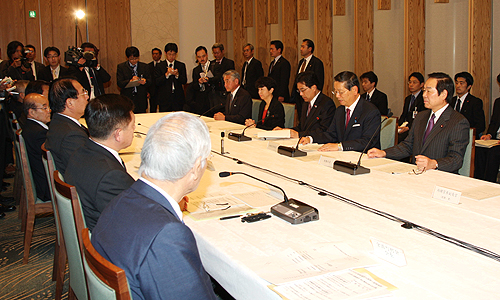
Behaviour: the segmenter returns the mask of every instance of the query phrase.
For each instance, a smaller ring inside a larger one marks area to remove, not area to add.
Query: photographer
[[[13,41],[8,44],[7,49],[7,54],[10,60],[5,61],[0,64],[0,69],[1,77],[9,76],[14,80],[27,80],[31,81],[35,79],[31,68],[31,64],[26,56],[24,45],[18,41]]]
[[[77,78],[77,81],[89,92],[90,100],[105,93],[104,88],[104,83],[109,82],[112,78],[105,69],[99,65],[97,59],[99,51],[95,45],[91,43],[85,42],[80,47],[83,51],[83,56],[78,61],[78,66],[72,65],[69,67],[71,75]],[[83,58],[87,56],[87,59]]]

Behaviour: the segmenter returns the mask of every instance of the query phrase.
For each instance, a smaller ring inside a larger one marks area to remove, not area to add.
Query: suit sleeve
[[[112,169],[103,176],[99,182],[99,186],[97,187],[96,192],[95,199],[99,199],[99,201],[95,201],[96,208],[99,212],[103,211],[110,201],[123,191],[129,188],[134,182],[133,178],[127,173],[122,170]]]
[[[461,168],[463,163],[463,159],[465,154],[466,148],[469,142],[469,131],[470,127],[468,122],[464,117],[450,132],[448,143],[448,149],[446,157],[442,158],[436,160],[438,164],[438,169],[444,171],[451,172],[455,172]]]
[[[129,82],[132,77],[127,77],[125,73],[126,71],[122,64],[119,64],[117,67],[117,72],[116,76],[117,80],[117,85],[122,89],[124,89]]]
[[[70,158],[75,151],[79,148],[85,144],[89,137],[84,134],[81,130],[73,130],[65,136],[61,143],[60,149],[62,154],[60,158],[63,162],[64,166],[67,166]]]
[[[484,132],[486,126],[485,123],[485,114],[483,108],[483,103],[481,99],[477,98],[477,103],[474,105],[473,110],[473,120],[474,126],[470,126],[476,128],[476,136],[479,136],[483,132]]]
[[[408,136],[403,141],[398,144],[394,146],[384,150],[386,153],[386,157],[390,159],[400,159],[412,156],[413,152],[414,135],[415,127],[418,127],[416,126],[411,126]],[[418,119],[418,114],[417,117]]]
[[[179,297],[182,295],[182,299],[190,300],[205,299],[216,299],[210,280],[202,266],[197,247],[193,235],[188,228],[180,223],[168,223],[157,235],[150,247],[143,262],[140,266],[139,272],[140,288],[142,293],[146,299],[167,299]],[[173,285],[171,282],[180,282],[183,284]]]
[[[239,108],[238,113],[233,115],[226,115],[224,120],[240,124],[245,124],[245,120],[247,119],[251,119],[252,113],[252,100],[250,94],[246,94],[239,97],[241,97],[238,102]]]
[[[380,101],[378,104],[378,108],[381,114],[382,115],[386,116],[388,112],[388,101],[387,96],[386,94],[381,92]]]
[[[377,131],[381,121],[381,116],[379,110],[371,110],[364,119],[362,126],[362,136],[358,139],[342,141],[342,147],[344,151],[363,151],[367,145],[373,135],[375,134],[370,146],[368,146],[368,150],[369,149],[374,146],[379,146],[380,142],[380,133],[376,134],[375,133]]]
[[[95,67],[94,69],[100,82],[105,83],[110,81],[111,79],[111,77],[109,73],[101,66],[98,71]]]
[[[182,85],[187,83],[187,73],[185,64],[180,64],[180,66],[178,70],[179,72],[178,82]]]
[[[312,136],[315,143],[320,143],[337,142],[336,128],[335,119],[340,114],[336,112],[336,107],[334,102],[331,100],[326,102],[325,106],[322,111],[319,115],[319,119],[320,125],[316,130],[308,132],[304,131],[299,132],[299,137],[306,136]]]
[[[493,111],[487,133],[491,135],[492,139],[496,139],[498,128],[500,128],[500,98],[497,98],[494,103]]]
[[[317,59],[315,65],[314,70],[315,68],[314,72],[317,77],[319,84],[318,88],[321,92],[323,90],[324,84],[324,67],[323,62],[319,59]]]

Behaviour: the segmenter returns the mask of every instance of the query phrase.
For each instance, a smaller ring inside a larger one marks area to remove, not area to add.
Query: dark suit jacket
[[[65,178],[66,182],[76,187],[81,203],[87,227],[92,231],[102,212],[111,200],[123,191],[127,189],[134,183],[134,179],[130,176],[120,162],[107,150],[90,139],[87,139],[86,143],[76,151],[69,161],[66,169]]]
[[[66,167],[70,158],[77,149],[84,145],[88,138],[88,134],[84,128],[80,126],[70,119],[57,113],[53,113],[49,128],[49,130],[47,134],[46,149],[52,152],[57,170],[62,174],[65,175]]]
[[[262,101],[259,107],[259,111],[257,123],[257,128],[268,130],[272,130],[276,127],[280,127],[283,128],[285,123],[285,115],[284,108],[281,102],[280,102],[275,95],[271,101],[267,111],[266,117],[262,123],[262,117],[266,103],[265,101]]]
[[[485,114],[483,108],[483,104],[482,100],[474,96],[469,93],[466,97],[464,103],[462,103],[460,111],[461,114],[464,115],[469,122],[471,128],[476,128],[476,139],[479,139],[480,135],[486,128],[485,121]],[[457,99],[457,96],[454,96],[450,103],[451,108],[455,108],[456,103]]]
[[[168,200],[160,193],[146,183],[139,179],[132,186],[110,202],[107,208],[103,211],[99,220],[92,233],[92,243],[96,250],[106,259],[125,271],[133,299],[216,299],[210,280],[201,262],[194,236],[190,229],[179,220]]]
[[[494,103],[492,115],[490,119],[490,123],[488,127],[487,134],[490,134],[492,139],[496,139],[498,130],[500,127],[500,98],[497,98]]]
[[[38,73],[38,79],[50,82],[54,81],[54,80],[50,66],[44,66]],[[61,65],[60,67],[59,76],[58,78],[64,78],[70,76],[70,73],[69,69]]]
[[[413,112],[415,111],[419,112],[424,110],[426,109],[423,100],[423,91],[420,91],[419,95],[416,97],[414,102],[411,106],[409,109],[409,107],[411,100],[411,98],[412,94],[408,95],[405,99],[402,113],[398,121],[398,125],[402,125],[405,121],[408,122],[408,129],[409,127],[410,129],[414,119],[413,118]]]
[[[432,110],[426,110],[418,114],[411,129],[407,138],[402,142],[395,146],[385,150],[387,158],[395,159],[399,159],[411,156],[411,161],[415,162],[415,155],[423,155],[431,159],[435,159],[438,163],[439,170],[456,173],[462,167],[463,159],[469,139],[469,123],[461,114],[455,111],[450,104],[437,121],[423,145],[422,142]]]
[[[343,151],[363,151],[374,134],[377,131],[371,143],[367,148],[368,149],[375,147],[380,148],[380,134],[378,130],[381,120],[381,115],[377,108],[372,104],[360,98],[353,112],[346,129],[346,106],[341,106],[336,110],[335,115],[328,130],[324,132],[314,134],[312,135],[314,143],[342,143]]]
[[[312,71],[316,76],[319,82],[318,89],[322,91],[322,90],[324,86],[324,67],[323,63],[320,59],[313,55],[305,69],[305,71]],[[298,71],[300,71],[301,66],[305,58],[302,58],[299,62],[298,67]],[[295,90],[297,90],[296,88],[295,86]]]
[[[185,102],[185,98],[183,86],[187,81],[187,73],[185,64],[176,60],[174,62],[173,68],[178,70],[179,74],[178,78],[175,76],[170,75],[168,80],[165,75],[168,69],[168,61],[163,61],[157,64],[155,71],[155,79],[157,91],[157,97],[160,108],[160,112],[173,111],[182,111]],[[172,93],[172,86],[174,86],[174,89]]]
[[[224,84],[223,74],[227,71],[230,70],[235,70],[235,66],[234,61],[225,57],[224,56],[221,62],[221,64],[217,63],[215,59],[211,61],[211,65],[214,65],[214,71],[215,71],[214,75],[216,84],[215,86],[215,90],[219,92],[220,95],[222,93],[225,98],[226,94],[226,90]]]
[[[89,68],[89,72],[95,74],[95,78],[97,82],[97,86],[94,87],[94,93],[96,97],[100,95],[105,93],[104,87],[104,83],[111,81],[111,77],[107,71],[101,66],[98,71],[94,68]],[[88,91],[90,97],[91,89],[91,84],[87,76],[85,69],[80,70],[77,66],[69,66],[69,70],[72,77],[73,75],[82,86],[84,88]]]
[[[31,68],[28,72],[23,71],[21,67],[14,68],[12,65],[8,67],[7,72],[7,73],[3,75],[10,77],[14,80],[24,80],[33,81],[35,80],[32,69]]]
[[[35,69],[37,77],[36,79],[38,80],[42,79],[38,76],[40,76],[40,72],[45,68],[45,65],[36,61],[34,61],[33,63],[32,61],[32,65],[34,62],[35,66]],[[35,72],[32,73],[35,74]]]
[[[261,62],[254,57],[248,65],[246,72],[245,79],[245,84],[242,84],[243,88],[248,91],[253,99],[260,99],[258,92],[258,88],[254,86],[256,82],[260,77],[264,76],[264,71]],[[243,74],[245,74],[245,68],[246,60],[242,68],[241,77],[243,83]]]
[[[27,119],[22,131],[22,134],[26,144],[26,148],[34,183],[36,188],[37,198],[38,198],[44,201],[50,201],[51,199],[50,191],[44,167],[42,161],[42,152],[41,147],[46,139],[47,130],[33,120]]]
[[[290,102],[289,85],[291,67],[290,63],[282,55],[274,65],[271,71],[271,63],[268,76],[274,79],[277,83],[277,87],[273,94],[274,96],[283,97],[285,102]]]
[[[379,110],[381,114],[386,116],[388,112],[388,104],[387,95],[384,93],[375,88],[375,89],[371,98],[369,102],[370,102],[376,106]],[[367,94],[368,93],[361,94],[361,98],[366,100]]]
[[[193,70],[192,75],[192,83],[188,87],[186,94],[186,101],[189,107],[191,112],[195,113],[200,114],[204,113],[211,108],[210,103],[210,99],[213,95],[216,86],[219,82],[221,80],[218,76],[220,72],[220,65],[216,65],[210,62],[209,69],[212,73],[214,77],[209,78],[207,82],[203,84],[204,88],[202,89],[198,81],[202,72],[202,68],[199,63]],[[218,106],[221,107],[217,110],[211,111],[206,115],[211,117],[217,112],[222,110],[223,106]]]
[[[134,87],[126,88],[125,87],[130,81],[133,76],[133,70],[130,66],[128,61],[118,64],[117,69],[117,84],[120,89],[120,94],[127,97],[133,101],[135,106],[134,113],[145,113],[147,109],[147,95],[149,87],[152,82],[152,76],[149,71],[150,71],[149,67],[147,64],[140,62],[137,63],[137,71],[138,77],[142,77],[146,79],[146,84],[137,86],[137,92],[138,93],[134,94]]]
[[[157,96],[156,79],[156,68],[159,64],[162,61],[160,60],[157,64],[157,65],[155,68],[154,61],[150,61],[152,62],[148,63],[149,69],[152,79],[151,85],[149,85],[150,101],[150,105],[155,103],[157,104],[156,100]]]
[[[308,116],[306,117],[309,103],[307,102],[303,102],[302,112],[299,121],[298,125],[292,129],[298,132],[300,137],[306,136],[326,131],[330,125],[333,119],[335,113],[336,107],[334,101],[323,93],[320,93],[317,98]]]
[[[245,119],[252,119],[252,99],[249,93],[240,86],[231,104],[230,99],[231,93],[228,92],[225,109],[225,120],[228,121],[245,125]]]

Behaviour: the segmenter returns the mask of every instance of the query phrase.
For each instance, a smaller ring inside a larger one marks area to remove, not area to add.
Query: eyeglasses
[[[78,95],[77,97],[84,95],[88,95],[88,91],[85,89],[83,89],[83,93],[79,94]]]
[[[342,95],[347,92],[349,91],[347,90],[340,91],[336,90],[338,91],[332,91],[332,94],[336,96],[338,95]]]
[[[410,172],[407,174],[412,175],[419,175],[423,174],[426,170],[425,166],[424,168],[420,169],[416,169],[416,170],[414,169]]]
[[[46,110],[46,111],[50,110],[50,107],[42,106],[44,107],[36,107],[31,109],[37,109]]]

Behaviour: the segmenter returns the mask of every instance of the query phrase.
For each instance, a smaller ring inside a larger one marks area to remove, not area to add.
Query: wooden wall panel
[[[300,20],[308,20],[309,18],[309,0],[298,0],[297,3],[297,19]]]
[[[243,26],[246,27],[253,27],[254,11],[254,5],[253,0],[243,0]]]
[[[43,55],[43,51],[46,47],[51,46],[54,44],[52,25],[52,0],[45,0],[44,5],[40,5],[40,19],[42,31],[42,49],[39,50],[41,60]],[[65,51],[65,49],[58,49],[62,51]]]
[[[406,79],[412,72],[420,72],[425,75],[425,0],[405,0],[404,9],[404,24],[405,28],[404,33],[404,75]],[[404,87],[406,95],[407,92],[407,87],[406,83]]]
[[[345,15],[346,13],[346,7],[345,0],[333,0],[333,14],[334,16],[338,16]]]
[[[321,59],[324,65],[325,79],[323,91],[327,96],[332,97],[331,92],[333,89],[333,47],[332,16],[332,0],[314,0],[314,24],[315,32],[314,30],[315,50],[314,55]]]
[[[37,61],[41,62],[44,61],[40,58],[44,55],[39,53],[44,51],[40,51],[41,46],[40,35],[40,13],[38,9],[38,0],[25,0],[24,4],[25,8],[25,26],[30,29],[26,31],[26,37],[24,41],[20,41],[25,45],[30,44],[36,47],[37,53]],[[35,10],[37,14],[36,18],[29,18],[27,12],[31,10]]]
[[[438,3],[449,3],[449,0],[436,0],[433,2]]]
[[[240,72],[242,68],[244,59],[243,57],[242,50],[243,46],[247,43],[247,31],[243,24],[243,2],[240,0],[233,0],[233,40],[234,58],[235,66],[236,70]]]
[[[232,29],[231,2],[233,1],[229,0],[222,0],[222,19],[223,25],[222,29],[224,30],[228,30]]]
[[[355,0],[354,5],[354,21],[355,29],[354,27],[355,41],[355,72],[358,76],[367,71],[373,70],[373,21],[374,17],[373,12],[373,0]]]
[[[214,0],[215,4],[215,35],[216,41],[225,45],[227,44],[227,31],[223,29],[223,0]]]
[[[268,24],[278,24],[278,0],[267,0],[267,20]]]
[[[54,46],[60,49],[62,55],[68,48],[68,46],[75,46],[79,47],[82,42],[80,38],[77,45],[75,45],[75,18],[74,13],[77,9],[77,2],[74,0],[67,1],[63,0],[52,0],[52,21],[53,43]],[[79,28],[84,28],[84,23],[79,21]],[[42,37],[50,33],[47,32],[43,32]],[[64,60],[62,56],[60,60]]]
[[[391,0],[378,0],[378,9],[381,10],[390,10],[391,8]]]
[[[255,35],[254,55],[257,59],[261,61],[265,74],[269,73],[268,72],[269,64],[271,59],[269,51],[270,45],[270,26],[268,23],[268,15],[267,11],[268,5],[268,0],[255,0],[256,4],[256,14]]]
[[[291,66],[291,74],[290,79],[289,86],[290,90],[295,79],[295,74],[297,73],[298,55],[298,34],[297,11],[297,0],[288,0],[282,2],[282,40],[284,47],[283,56],[290,62]]]
[[[474,84],[471,93],[483,100],[483,104],[488,124],[490,113],[490,94],[491,72],[491,31],[492,17],[491,13],[492,7],[492,0],[469,0],[469,37],[468,68],[474,79]]]
[[[0,18],[0,25],[2,29],[0,36],[0,47],[2,50],[2,59],[6,60],[8,59],[7,52],[7,46],[9,42],[16,40],[21,42],[25,45],[26,35],[25,18],[27,18],[27,13],[28,12],[24,13],[24,1],[9,1],[2,5],[2,15]]]

